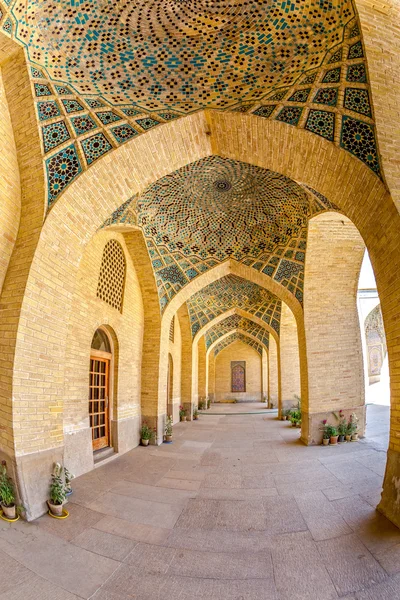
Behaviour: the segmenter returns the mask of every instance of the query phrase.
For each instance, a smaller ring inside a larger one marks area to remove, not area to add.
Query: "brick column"
[[[365,422],[363,358],[357,304],[357,291],[359,274],[365,247],[359,232],[349,219],[337,213],[328,213],[313,218],[309,224],[305,274],[304,314],[306,335],[309,395],[308,410],[303,412],[302,425],[302,438],[307,444],[320,443],[322,438],[321,421],[326,418],[334,425],[336,420],[332,413],[342,409],[348,417],[354,411],[359,419],[359,431],[363,435]]]
[[[208,370],[207,374],[208,380],[207,384],[206,393],[207,397],[213,402],[215,398],[215,356],[214,351],[208,352]]]
[[[279,356],[277,344],[273,336],[270,334],[269,341],[268,364],[269,382],[269,401],[273,403],[274,407],[280,407],[281,402],[280,401],[280,379],[279,360]]]
[[[194,399],[198,406],[199,401],[205,401],[206,395],[206,352],[205,339],[203,335],[199,341],[197,346],[198,348],[198,380],[197,399]]]
[[[177,312],[180,326],[182,347],[181,362],[181,403],[186,411],[187,420],[192,420],[193,414],[193,401],[192,397],[193,387],[197,389],[197,364],[195,369],[193,363],[193,358],[197,362],[197,356],[193,357],[193,349],[191,329],[190,324],[190,320],[186,303],[185,302]],[[193,381],[194,376],[196,380]]]
[[[297,326],[295,318],[293,314],[286,304],[282,302],[282,308],[280,334],[280,356],[281,378],[281,400],[279,410],[291,408],[296,405],[297,401],[294,396],[301,396],[300,371],[300,362],[298,336]]]

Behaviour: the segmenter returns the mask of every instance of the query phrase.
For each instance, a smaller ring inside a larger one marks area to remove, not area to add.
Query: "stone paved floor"
[[[181,600],[331,600],[339,597],[354,600],[394,600],[400,597],[400,531],[374,510],[379,499],[385,463],[385,424],[388,416],[386,407],[369,407],[369,439],[336,447],[305,447],[298,442],[299,432],[284,422],[278,422],[273,414],[234,414],[238,407],[225,406],[228,416],[207,413],[197,422],[180,424],[174,428],[174,443],[158,447],[138,448],[75,480],[69,519],[61,522],[45,516],[33,523],[0,524],[0,600],[76,600],[80,598],[98,600],[163,600],[170,598]]]

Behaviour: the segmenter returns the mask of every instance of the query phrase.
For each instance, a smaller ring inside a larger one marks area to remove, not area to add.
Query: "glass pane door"
[[[105,359],[92,357],[90,361],[89,388],[89,411],[90,425],[92,429],[92,436],[93,450],[97,450],[109,445],[109,427],[108,404],[108,390],[109,368],[109,360]]]

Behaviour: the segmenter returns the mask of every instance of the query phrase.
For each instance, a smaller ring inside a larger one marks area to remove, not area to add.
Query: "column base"
[[[400,452],[393,450],[388,450],[387,457],[387,463],[381,500],[377,508],[377,510],[381,513],[398,527],[400,528]]]
[[[193,416],[194,404],[190,402],[184,402],[183,405],[183,407],[186,412],[186,419],[187,421],[191,421],[193,420]]]
[[[330,425],[335,425],[339,422],[335,418],[332,413],[339,415],[339,409],[334,411],[329,411],[317,413],[307,413],[302,410],[302,420],[301,441],[307,445],[317,445],[322,443],[322,421],[326,419]],[[365,427],[366,407],[364,405],[355,408],[343,409],[343,414],[346,418],[347,421],[351,414],[354,413],[358,416],[358,432],[360,437],[364,437]]]

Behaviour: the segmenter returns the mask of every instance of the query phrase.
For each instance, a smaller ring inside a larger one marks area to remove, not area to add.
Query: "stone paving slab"
[[[373,431],[374,439],[332,447],[305,447],[299,441],[299,431],[276,419],[275,414],[235,414],[236,404],[224,409],[232,416],[212,415],[213,408],[199,422],[177,424],[173,444],[137,448],[74,480],[74,493],[69,502],[70,519],[58,522],[45,515],[34,523],[0,524],[0,600],[164,600],[169,597],[181,600],[329,600],[397,600],[400,596],[400,531],[374,509],[380,497],[385,457],[382,449],[385,436],[371,427],[374,409],[368,407],[369,429]]]

